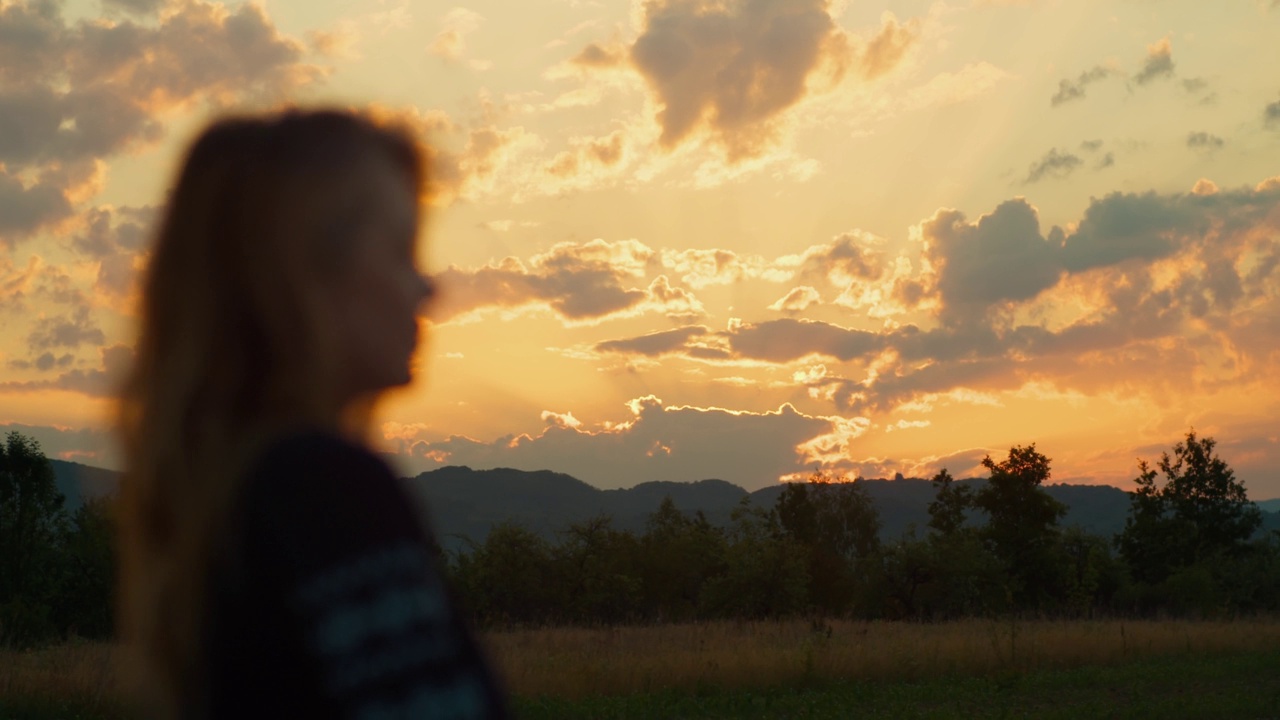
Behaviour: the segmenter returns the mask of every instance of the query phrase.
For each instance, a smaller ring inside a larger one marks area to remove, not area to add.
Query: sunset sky
[[[1192,428],[1213,438],[1256,499],[1280,497],[1280,0],[993,0],[869,3],[852,0],[488,0],[456,4],[401,0],[271,0],[248,3],[175,0],[0,0],[0,428],[32,433],[52,456],[117,468],[108,422],[112,381],[130,361],[137,270],[144,265],[151,225],[182,150],[205,122],[228,110],[321,103],[364,108],[411,125],[434,150],[435,201],[424,228],[422,259],[446,289],[417,362],[419,382],[384,405],[377,430],[405,473],[453,464],[561,470],[602,488],[718,477],[754,489],[817,467],[861,477],[975,475],[981,457],[1032,442],[1053,460],[1054,482],[1103,482],[1130,488],[1138,457],[1154,460]]]

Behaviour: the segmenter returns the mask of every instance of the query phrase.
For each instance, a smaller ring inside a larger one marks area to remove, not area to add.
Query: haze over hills
[[[463,466],[449,466],[403,479],[445,546],[457,549],[482,540],[495,524],[514,520],[549,538],[568,525],[606,513],[618,529],[642,531],[647,518],[668,495],[683,513],[702,512],[712,524],[727,525],[734,508],[745,498],[758,505],[771,507],[784,486],[778,484],[752,493],[719,478],[692,482],[646,482],[627,489],[602,490],[565,474],[545,470],[532,472],[512,469],[473,470]],[[1078,526],[1087,532],[1110,537],[1122,529],[1130,506],[1127,492],[1109,485],[1045,485],[1046,492],[1069,507],[1061,526]],[[928,480],[909,478],[861,480],[880,513],[882,539],[895,540],[914,526],[922,534],[927,530],[927,506],[934,496],[934,488]],[[89,498],[112,494],[118,486],[119,473],[67,461],[51,460],[68,508],[73,510]],[[1263,530],[1280,529],[1280,498],[1258,502],[1264,513]],[[958,481],[967,484],[981,484],[982,478]]]

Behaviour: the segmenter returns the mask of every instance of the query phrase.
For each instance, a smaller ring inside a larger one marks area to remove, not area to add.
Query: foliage
[[[56,635],[58,631],[50,609],[57,592],[57,573],[49,571],[59,565],[61,537],[65,532],[66,516],[63,507],[64,499],[57,489],[53,469],[36,441],[11,431],[0,448],[0,642],[13,645],[28,645]]]
[[[974,506],[985,512],[988,521],[980,533],[986,545],[1003,564],[1008,583],[1007,590],[1013,602],[1019,607],[1044,608],[1060,596],[1063,588],[1058,523],[1067,508],[1047,494],[1040,486],[1050,478],[1050,459],[1038,452],[1033,444],[1025,447],[1017,446],[1010,449],[1007,459],[998,463],[988,455],[981,464],[991,472],[987,482],[973,497]]]
[[[849,610],[857,591],[859,567],[879,549],[879,518],[875,506],[860,483],[815,472],[806,483],[788,483],[775,504],[775,514],[783,534],[795,543],[807,560],[810,599],[816,609],[827,614],[841,614]]]
[[[569,525],[550,539],[511,521],[494,526],[483,541],[441,559],[462,605],[481,627],[671,623],[808,617],[819,630],[831,619],[945,620],[1020,615],[1084,617],[1164,614],[1200,616],[1280,612],[1280,533],[1258,534],[1259,515],[1229,467],[1215,453],[1214,440],[1190,433],[1152,469],[1142,462],[1125,531],[1112,542],[1074,527],[1058,527],[1065,508],[1042,489],[1050,474],[1050,460],[1031,446],[1012,448],[1005,460],[984,459],[990,478],[956,481],[945,468],[934,477],[927,534],[881,543],[879,512],[861,483],[815,473],[808,481],[784,485],[771,507],[745,496],[724,528],[699,513],[684,513],[667,497],[638,532],[617,528],[607,514]],[[113,508],[109,499],[91,501],[67,514],[48,462],[36,442],[12,432],[0,449],[0,645],[27,647],[69,637],[107,638],[111,633],[115,558]]]
[[[1158,585],[1178,575],[1183,584],[1186,579],[1238,561],[1251,551],[1249,541],[1261,524],[1261,513],[1247,498],[1244,485],[1234,477],[1234,473],[1214,451],[1217,442],[1211,438],[1199,439],[1193,429],[1176,445],[1172,457],[1166,451],[1156,465],[1165,482],[1158,482],[1158,473],[1144,459],[1139,462],[1139,477],[1134,480],[1138,488],[1131,493],[1131,510],[1124,530],[1115,541],[1136,579],[1150,585]]]

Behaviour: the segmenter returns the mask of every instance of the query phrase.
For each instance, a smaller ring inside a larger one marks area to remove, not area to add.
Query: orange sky
[[[754,489],[816,465],[864,477],[974,472],[984,454],[1031,442],[1053,459],[1055,481],[1129,483],[1139,457],[1154,459],[1192,427],[1212,437],[1256,498],[1280,497],[1280,65],[1267,60],[1280,45],[1280,4],[1267,0],[1222,5],[1051,0],[863,3],[819,0],[485,1],[446,5],[395,0],[273,0],[251,3],[192,0],[0,0],[0,285],[0,423],[35,435],[51,454],[111,468],[116,462],[106,425],[111,381],[130,360],[132,295],[157,207],[183,146],[205,122],[224,110],[322,102],[372,108],[410,123],[439,150],[434,172],[443,196],[424,228],[423,258],[446,288],[418,362],[419,383],[386,403],[379,431],[406,473],[451,464],[559,469],[602,487],[717,477]]]

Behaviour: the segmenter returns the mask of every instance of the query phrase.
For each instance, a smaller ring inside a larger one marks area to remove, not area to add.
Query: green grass
[[[1105,718],[1132,720],[1217,720],[1280,719],[1280,651],[1141,659],[1114,666],[1100,666],[973,678],[952,677],[913,682],[825,682],[797,688],[779,688],[750,691],[725,691],[710,687],[691,692],[661,692],[578,700],[520,698],[515,702],[519,717],[525,720],[585,718],[596,720],[620,720],[700,718],[823,719],[868,718],[938,720],[947,718],[1034,719]]]
[[[786,686],[735,689],[709,682],[690,688],[568,699],[564,697],[517,697],[513,702],[520,720],[589,718],[593,720],[677,720],[683,718],[753,718],[774,720],[872,718],[902,720],[956,718],[1021,719],[1111,718],[1129,720],[1280,720],[1280,648],[1263,651],[1228,651],[1133,658],[1115,663],[1022,672],[1003,670],[976,676],[948,675],[920,680],[814,681]],[[112,693],[87,691],[96,685],[87,681],[54,693],[50,686],[10,687],[0,694],[0,720],[136,720],[137,715],[129,712]]]

